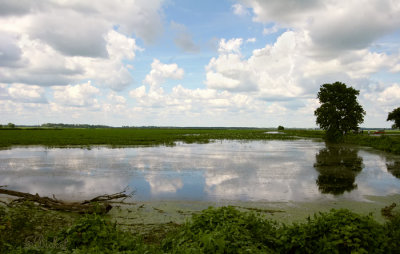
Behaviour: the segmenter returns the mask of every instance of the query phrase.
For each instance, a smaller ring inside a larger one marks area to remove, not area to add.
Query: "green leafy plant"
[[[284,242],[282,252],[287,253],[385,253],[384,244],[386,240],[383,227],[375,221],[370,216],[361,216],[346,210],[333,210],[328,213],[321,213],[313,216],[315,218],[308,218],[307,223],[301,224],[295,224],[286,228],[284,238]]]
[[[398,241],[399,227],[395,224],[382,225],[373,220],[370,216],[361,216],[346,210],[333,210],[327,213],[316,214],[313,218],[308,218],[307,222],[292,225],[278,224],[253,213],[242,212],[230,207],[210,208],[197,215],[178,233],[164,241],[163,246],[165,252],[185,253],[189,252],[206,253],[332,253],[389,253]]]
[[[275,235],[277,223],[272,222],[264,219],[260,216],[253,213],[245,212],[241,212],[232,207],[224,207],[216,209],[211,207],[198,215],[194,215],[191,222],[187,223],[180,232],[173,237],[168,239],[163,244],[164,251],[169,251],[180,250],[177,252],[181,253],[197,251],[201,253],[238,253],[242,252],[255,253],[267,253],[271,251],[270,247],[274,247]]]
[[[29,201],[15,205],[14,207],[7,207],[7,208],[0,206],[0,253],[6,253],[16,247],[21,247],[28,243],[37,241],[38,239],[42,239],[44,235],[56,232],[62,227],[69,224],[72,219],[68,216],[64,216],[59,213],[44,211]]]
[[[388,251],[388,253],[400,253],[400,243],[399,245],[400,239],[400,212],[395,212],[391,218],[390,218],[389,222],[385,224],[386,240],[386,247]]]
[[[144,242],[138,234],[119,229],[116,223],[111,222],[109,218],[95,214],[82,216],[69,227],[59,228],[55,232],[51,231],[27,242],[28,234],[36,234],[40,232],[46,220],[51,218],[45,215],[30,204],[21,207],[5,208],[0,206],[0,231],[1,253],[400,253],[400,214],[390,206],[390,218],[386,224],[379,224],[369,216],[358,215],[348,210],[334,210],[324,213],[320,213],[308,218],[306,222],[288,225],[275,222],[268,219],[257,213],[241,211],[233,207],[209,208],[194,216],[185,224],[180,227],[176,227],[164,239],[160,239],[159,244],[155,243],[149,244]],[[23,218],[23,212],[29,219]]]
[[[124,252],[129,251],[129,253],[145,253],[148,248],[139,237],[134,236],[130,233],[118,230],[116,223],[114,223],[102,216],[94,214],[86,215],[81,218],[72,226],[60,233],[59,238],[66,241],[68,250],[84,250],[83,254],[92,252],[96,253],[101,252],[115,253],[123,251]]]

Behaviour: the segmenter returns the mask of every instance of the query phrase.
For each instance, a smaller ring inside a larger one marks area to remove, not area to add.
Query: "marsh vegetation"
[[[324,131],[283,129],[277,134],[268,133],[266,129],[91,129],[15,129],[0,129],[0,144],[4,149],[1,185],[13,183],[18,190],[60,197],[57,188],[70,197],[69,189],[81,197],[85,195],[80,186],[89,186],[92,190],[99,186],[102,191],[112,193],[126,186],[127,180],[137,191],[135,199],[168,199],[178,195],[192,193],[197,194],[185,200],[202,200],[201,194],[215,201],[234,198],[255,201],[277,197],[279,202],[292,202],[294,197],[300,200],[319,200],[325,196],[338,201],[347,196],[349,202],[365,195],[390,195],[389,189],[398,192],[399,180],[399,136],[395,135],[370,136],[365,133],[344,136],[344,144],[323,144]],[[363,253],[399,253],[398,242],[400,238],[398,207],[390,205],[384,209],[387,221],[383,223],[374,217],[360,214],[341,209],[320,213],[310,209],[310,217],[295,223],[290,223],[281,215],[264,216],[273,210],[256,207],[247,209],[246,206],[211,208],[198,212],[179,210],[188,222],[136,223],[134,228],[126,228],[115,213],[108,215],[82,215],[44,210],[31,202],[9,206],[2,203],[0,209],[0,253],[198,253]],[[352,144],[369,146],[392,153],[388,154],[361,148]],[[127,208],[124,213],[139,217],[140,205],[137,210]],[[168,218],[166,211],[153,207],[154,211],[161,217]],[[383,192],[362,193],[376,189]],[[186,162],[179,162],[177,158],[186,158]],[[390,203],[382,201],[382,208]],[[380,179],[387,182],[375,181],[378,175]],[[289,213],[286,209],[278,214]],[[51,187],[47,192],[43,186]],[[297,158],[294,163],[289,158]],[[146,195],[140,190],[148,190]],[[369,176],[375,178],[369,182]],[[307,148],[311,143],[313,148]]]
[[[318,213],[301,223],[287,224],[268,219],[258,213],[240,211],[233,207],[209,208],[194,216],[186,223],[172,227],[160,234],[158,240],[136,232],[123,231],[111,218],[94,214],[89,215],[75,216],[43,211],[30,203],[25,203],[12,207],[0,207],[0,252],[5,253],[398,253],[400,249],[398,242],[400,235],[400,217],[398,213],[393,211],[393,207],[386,207],[387,221],[382,225],[369,216],[358,215],[348,210],[332,210],[326,213]]]

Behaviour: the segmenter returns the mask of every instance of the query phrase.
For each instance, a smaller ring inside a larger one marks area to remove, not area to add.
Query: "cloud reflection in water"
[[[321,172],[315,169],[316,155],[325,150],[325,144],[308,140],[296,141],[256,141],[248,142],[228,141],[205,144],[179,144],[174,147],[146,147],[115,149],[100,147],[89,150],[79,149],[47,149],[42,147],[26,148],[18,148],[0,151],[0,185],[8,185],[12,189],[45,195],[55,195],[60,198],[82,199],[101,194],[118,192],[128,186],[136,190],[135,199],[149,200],[154,199],[199,200],[308,201],[323,198],[332,198],[332,194],[322,194],[316,183]],[[396,165],[394,161],[400,161],[400,157],[392,157],[386,163],[386,157],[362,149],[357,152],[365,167],[354,177],[357,188],[343,194],[344,198],[361,199],[363,195],[386,195],[400,191],[400,181],[387,171],[386,164]]]

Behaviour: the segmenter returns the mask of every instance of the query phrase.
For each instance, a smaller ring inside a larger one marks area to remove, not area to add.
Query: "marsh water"
[[[324,143],[310,140],[291,141],[218,141],[206,144],[187,144],[179,143],[174,147],[159,146],[110,149],[106,147],[94,147],[90,149],[70,148],[23,147],[0,151],[0,186],[7,185],[9,189],[44,195],[54,195],[58,198],[79,200],[101,194],[118,192],[127,187],[135,191],[135,200],[161,200],[219,201],[224,200],[255,201],[314,201],[339,198],[362,201],[367,196],[386,196],[400,193],[400,157],[371,149],[352,146],[328,146]]]

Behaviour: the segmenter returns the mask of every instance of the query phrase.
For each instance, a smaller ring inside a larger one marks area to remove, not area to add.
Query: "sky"
[[[393,123],[385,121],[389,112],[400,106],[400,0],[256,0],[99,0],[93,1],[68,0],[0,0],[0,124],[38,125],[45,123],[101,124],[113,126],[182,126],[276,127],[280,125],[287,127],[316,128],[314,110],[320,105],[316,97],[321,85],[339,81],[360,91],[358,99],[366,112],[363,127],[390,127]]]

